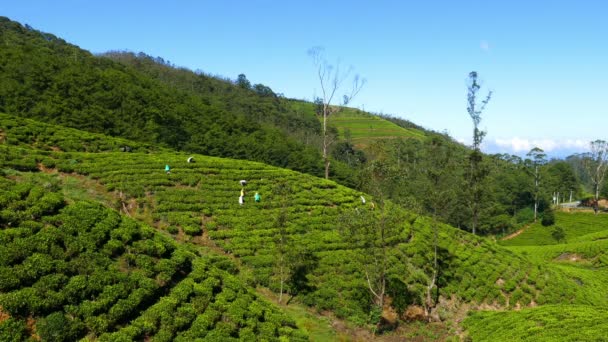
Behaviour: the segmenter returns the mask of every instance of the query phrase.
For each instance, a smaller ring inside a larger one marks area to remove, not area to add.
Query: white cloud
[[[589,146],[589,140],[579,139],[554,139],[544,138],[540,139],[532,138],[524,138],[515,137],[511,138],[498,138],[488,144],[490,149],[503,149],[517,154],[526,153],[535,147],[541,148],[547,153],[552,153],[557,154],[582,152],[588,150]]]

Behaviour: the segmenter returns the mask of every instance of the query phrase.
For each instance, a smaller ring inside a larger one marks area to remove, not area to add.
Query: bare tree
[[[307,52],[313,60],[321,89],[321,94],[322,110],[320,114],[322,117],[322,131],[323,137],[322,152],[325,168],[325,178],[329,179],[329,172],[330,162],[329,158],[330,148],[333,143],[333,138],[328,133],[328,120],[331,115],[341,108],[332,105],[337,93],[352,73],[353,67],[349,68],[345,71],[341,70],[338,62],[335,66],[328,63],[324,56],[324,50],[319,47],[314,47]],[[350,88],[343,96],[343,105],[347,105],[359,92],[365,83],[364,79],[360,78],[358,74],[354,74]]]
[[[481,164],[482,160],[482,154],[480,150],[480,146],[484,137],[486,132],[479,129],[479,124],[481,120],[481,116],[487,104],[491,100],[492,91],[489,92],[485,99],[478,106],[477,101],[477,93],[482,86],[478,83],[478,76],[477,72],[473,71],[469,73],[468,94],[467,98],[468,102],[467,111],[473,121],[474,126],[473,143],[473,150],[470,155],[470,171],[468,175],[471,196],[469,205],[472,213],[472,233],[475,234],[478,222],[483,192],[481,184],[487,173]]]
[[[597,209],[597,205],[599,198],[599,192],[605,177],[606,171],[608,167],[608,143],[603,140],[596,140],[590,143],[590,152],[583,154],[582,162],[585,169],[592,181],[594,189],[594,205]]]

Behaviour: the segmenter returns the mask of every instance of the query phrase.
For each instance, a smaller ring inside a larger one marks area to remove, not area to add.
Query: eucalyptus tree
[[[482,183],[487,174],[487,169],[482,164],[482,154],[480,149],[482,141],[486,134],[486,132],[478,128],[481,121],[481,116],[492,95],[492,91],[489,92],[483,101],[479,105],[477,102],[477,94],[482,87],[478,81],[478,75],[476,71],[469,72],[467,102],[468,102],[467,111],[473,122],[474,127],[473,134],[473,141],[472,150],[469,156],[470,167],[467,175],[468,177],[470,196],[469,201],[469,205],[472,215],[472,233],[475,234],[478,223],[483,193]]]
[[[533,176],[534,182],[534,222],[537,221],[539,198],[541,175],[540,168],[547,163],[546,156],[543,150],[537,147],[535,147],[526,154],[529,158],[529,167],[531,168],[530,172]]]

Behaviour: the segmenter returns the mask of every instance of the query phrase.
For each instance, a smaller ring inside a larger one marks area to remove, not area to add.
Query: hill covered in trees
[[[93,55],[50,34],[37,31],[3,17],[0,21],[0,34],[3,46],[0,52],[0,111],[37,120],[171,148],[210,155],[254,160],[319,175],[322,169],[319,153],[311,137],[309,146],[294,135],[316,136],[321,128],[316,118],[286,109],[283,99],[264,86],[245,87],[204,75],[174,68],[145,56],[135,56],[131,54],[108,54],[104,57]]]
[[[323,161],[321,157],[321,128],[316,104],[284,98],[263,84],[251,84],[243,73],[234,81],[176,67],[161,58],[154,58],[142,53],[110,52],[96,56],[56,37],[2,18],[0,22],[3,47],[0,54],[0,112],[102,134],[129,139],[138,143],[208,155],[258,161],[318,176],[323,175]],[[430,215],[435,211],[439,220],[470,231],[470,197],[464,190],[468,162],[467,149],[447,136],[423,129],[406,120],[389,117],[382,118],[344,107],[330,118],[330,134],[334,136],[330,154],[332,159],[331,178],[345,185],[389,199],[414,211]],[[532,220],[528,209],[534,205],[534,188],[530,162],[510,156],[495,155],[484,159],[484,169],[489,175],[481,186],[486,189],[480,210],[478,231],[484,234],[506,233]],[[560,161],[549,167],[540,202],[540,210],[547,209],[551,192],[579,192],[578,175]],[[447,166],[451,172],[437,177],[437,171]]]

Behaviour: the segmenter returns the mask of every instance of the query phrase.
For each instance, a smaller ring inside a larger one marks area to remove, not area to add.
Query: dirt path
[[[502,238],[501,240],[509,240],[514,238],[518,236],[526,230],[529,226],[530,225],[527,225],[517,231],[507,236]]]

